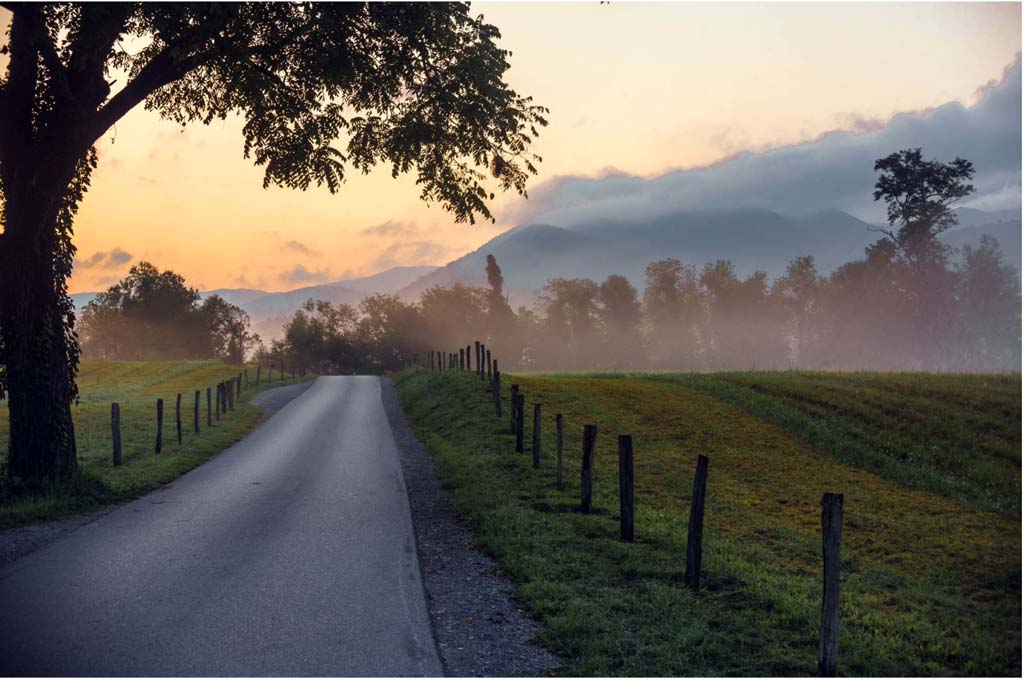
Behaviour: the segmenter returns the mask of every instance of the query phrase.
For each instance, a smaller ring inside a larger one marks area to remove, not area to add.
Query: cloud
[[[311,257],[319,257],[323,255],[323,253],[309,247],[302,243],[295,240],[286,240],[283,245],[284,249],[289,250]]]
[[[232,277],[233,283],[242,288],[256,289],[260,289],[264,287],[266,283],[265,277],[261,276],[258,277],[253,281],[243,274]]]
[[[103,251],[97,252],[85,259],[79,258],[75,258],[74,265],[76,269],[85,270],[91,269],[106,270],[117,268],[126,264],[132,260],[131,254],[117,247],[109,251]]]
[[[837,118],[847,129],[830,132],[812,141],[760,151],[743,151],[714,164],[698,168],[674,170],[649,179],[618,172],[606,172],[596,177],[562,176],[530,189],[530,200],[514,202],[501,216],[503,222],[515,224],[542,223],[568,227],[585,221],[605,219],[648,219],[678,211],[761,209],[792,213],[839,209],[871,221],[885,217],[881,206],[872,202],[871,194],[876,177],[874,161],[902,148],[923,147],[926,157],[949,161],[958,155],[975,163],[977,194],[964,204],[995,209],[1018,209],[1021,202],[1021,65],[1020,54],[999,79],[980,88],[972,106],[951,102],[929,110],[898,114],[885,122],[867,120],[848,113]],[[726,148],[737,141],[721,132],[715,142]]]
[[[452,249],[435,242],[427,241],[412,241],[410,242],[396,242],[384,249],[375,260],[372,267],[378,271],[398,266],[429,265],[437,264],[452,252]]]
[[[321,283],[327,281],[331,278],[330,273],[324,269],[319,269],[311,271],[301,264],[297,264],[291,269],[280,273],[279,277],[283,282],[291,284],[298,284]]]
[[[361,233],[368,236],[391,237],[410,237],[416,235],[418,231],[417,227],[412,223],[403,223],[390,220],[381,224],[368,227],[361,230]]]

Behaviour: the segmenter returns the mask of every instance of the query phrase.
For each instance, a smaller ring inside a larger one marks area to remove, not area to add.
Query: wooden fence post
[[[492,382],[492,395],[495,407],[496,417],[501,418],[502,416],[501,389],[501,376],[500,372],[497,368],[497,363],[495,360],[495,367]]]
[[[819,639],[818,672],[820,676],[833,677],[837,675],[837,659],[839,640],[840,613],[839,608],[840,580],[840,550],[843,513],[843,494],[825,493],[821,499],[822,513],[822,547],[824,570],[823,595]]]
[[[516,453],[524,453],[524,437],[525,419],[524,415],[525,407],[525,393],[517,393],[516,416]]]
[[[486,352],[487,372],[487,380],[490,381],[492,380],[493,372],[494,368],[492,362],[491,354],[491,350],[487,348]]]
[[[474,340],[474,365],[473,369],[475,373],[479,374],[481,363],[481,344],[479,340]]]
[[[178,443],[180,446],[182,443],[182,433],[181,410],[181,395],[179,392],[176,397],[175,411],[176,421],[176,428]]]
[[[468,372],[470,369],[470,349],[471,347],[468,343],[465,349],[465,353],[466,361],[465,368]]]
[[[120,411],[119,404],[115,402],[111,406],[112,451],[112,466],[120,466],[122,462],[121,440],[120,419]]]
[[[234,383],[233,379],[230,379],[225,382],[225,395],[226,399],[225,412],[234,410]]]
[[[199,390],[196,390],[194,396],[194,433],[200,433],[200,410],[201,394]]]
[[[516,431],[516,427],[517,397],[519,388],[518,384],[512,384],[510,387],[510,432],[514,434]]]
[[[555,416],[556,432],[556,487],[560,490],[564,489],[563,468],[563,415],[560,413]]]
[[[688,528],[684,583],[690,586],[695,592],[699,590],[702,558],[702,541],[705,495],[709,461],[707,457],[699,455],[693,486],[693,490]]]
[[[596,425],[589,424],[584,426],[582,459],[581,466],[581,509],[583,513],[591,513],[593,504],[593,469],[595,454],[597,431]]]
[[[464,370],[465,366],[465,357],[464,350],[460,346],[459,353],[459,368]]]
[[[480,351],[480,361],[478,369],[479,376],[482,381],[486,380],[489,371],[487,366],[486,345],[481,342]]]
[[[163,400],[159,397],[157,400],[157,428],[155,448],[155,453],[160,454],[162,447],[162,436],[163,414]]]
[[[539,469],[541,460],[541,403],[534,404],[533,419],[532,445],[533,455],[533,465],[534,469]]]
[[[211,404],[211,388],[207,386],[206,391],[207,420],[208,427],[212,427],[213,423],[212,419]]]
[[[633,448],[631,435],[619,435],[618,440],[619,466],[620,525],[620,539],[627,542],[634,542],[634,481]]]

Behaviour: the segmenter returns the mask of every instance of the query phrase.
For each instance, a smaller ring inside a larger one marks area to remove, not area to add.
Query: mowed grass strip
[[[980,510],[998,511],[1019,519],[1021,514],[1021,374],[989,375],[907,373],[741,372],[717,374],[674,374],[652,375],[653,379],[670,381],[700,390],[720,400],[739,406],[749,413],[783,427],[797,437],[844,462],[874,472],[900,484],[946,496]]]
[[[216,383],[236,377],[244,368],[215,361],[175,362],[130,362],[83,360],[79,380],[81,399],[72,407],[80,472],[77,481],[51,489],[47,494],[30,493],[6,480],[0,487],[0,529],[92,510],[107,504],[130,500],[177,478],[240,439],[265,417],[263,411],[248,401],[261,391],[307,379],[280,379],[276,371],[274,380],[268,382],[264,371],[260,387],[254,385],[255,374],[250,370],[250,384],[235,401],[235,408],[206,426],[206,387],[210,387],[212,400],[216,401]],[[121,405],[122,466],[112,466],[111,402]],[[7,453],[9,433],[5,402],[0,400],[0,464]],[[155,454],[157,397],[164,400],[162,453]],[[175,398],[182,393],[182,444],[178,445],[175,418]],[[195,390],[201,390],[200,433],[194,433],[193,411]]]
[[[827,490],[845,493],[840,673],[850,675],[1018,675],[1020,671],[1020,519],[971,508],[945,497],[913,489],[836,460],[779,427],[697,390],[659,380],[524,376],[504,376],[505,419],[496,419],[484,385],[472,375],[414,370],[400,374],[398,388],[407,412],[482,545],[516,581],[518,594],[544,623],[543,642],[566,655],[561,673],[571,675],[814,675],[821,590],[820,496]],[[703,590],[694,596],[682,583],[686,528],[696,454],[710,456],[705,535]],[[543,466],[535,472],[530,452],[517,456],[508,429],[508,386],[516,381],[526,393],[528,416],[535,401],[543,404]],[[631,546],[618,541],[617,434],[633,434],[636,466],[637,542]],[[579,514],[579,466],[582,432],[585,423],[598,425],[594,515]],[[565,417],[567,489],[554,489],[554,414]]]

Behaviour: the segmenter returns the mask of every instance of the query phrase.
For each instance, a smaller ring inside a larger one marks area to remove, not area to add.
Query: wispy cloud
[[[408,223],[393,221],[390,220],[383,223],[365,228],[360,232],[367,236],[390,237],[410,237],[418,234],[418,228],[412,223]]]
[[[300,242],[295,240],[288,240],[283,243],[283,248],[304,255],[311,257],[319,257],[323,255],[323,253]]]
[[[117,247],[109,251],[103,251],[97,252],[86,258],[75,258],[74,265],[76,269],[86,270],[90,269],[103,270],[107,270],[120,267],[131,261],[133,256],[129,253]]]
[[[383,250],[373,262],[373,267],[378,270],[382,270],[397,266],[430,265],[440,264],[446,257],[452,253],[452,249],[436,242],[428,241],[411,241],[409,242],[395,242]]]

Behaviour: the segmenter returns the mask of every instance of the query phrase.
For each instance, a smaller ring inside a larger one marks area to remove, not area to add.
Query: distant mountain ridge
[[[517,305],[531,302],[548,279],[584,277],[600,281],[612,273],[626,276],[639,291],[643,286],[645,265],[657,259],[674,258],[698,268],[717,259],[730,259],[742,277],[763,269],[772,277],[780,276],[793,257],[813,255],[819,272],[826,275],[844,263],[862,257],[865,247],[880,237],[876,226],[841,211],[824,211],[803,215],[785,215],[769,210],[746,209],[730,211],[701,211],[679,212],[650,219],[633,221],[596,219],[565,227],[537,224],[523,225],[501,234],[477,249],[424,276],[398,292],[403,299],[415,300],[424,289],[437,285],[448,286],[456,282],[472,285],[486,285],[485,268],[487,254],[493,254],[502,270],[511,301]],[[957,211],[962,223],[941,236],[953,248],[976,242],[984,232],[994,235],[1000,243],[1007,261],[1021,269],[1021,215],[1012,211],[987,212],[971,209]]]

